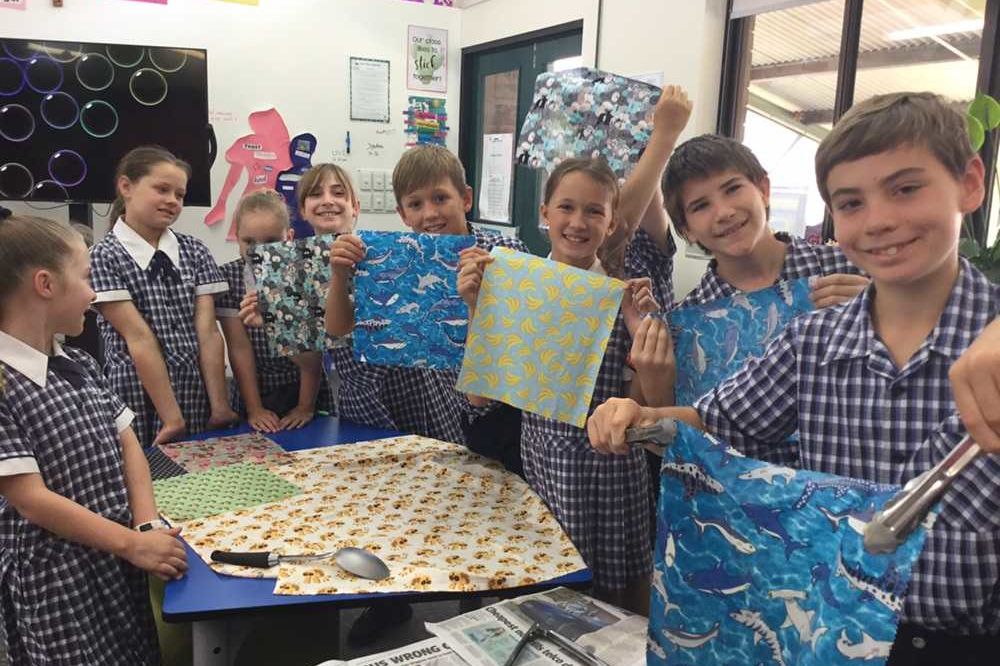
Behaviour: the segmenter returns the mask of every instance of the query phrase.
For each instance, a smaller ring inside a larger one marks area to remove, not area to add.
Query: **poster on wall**
[[[357,121],[389,122],[389,104],[390,61],[377,59],[350,57],[350,120]]]
[[[408,31],[407,52],[408,56],[407,85],[408,89],[443,93],[447,91],[448,31],[443,29],[416,26],[410,25]]]
[[[406,147],[410,148],[416,145],[427,144],[445,145],[448,129],[447,123],[446,100],[442,98],[435,98],[419,96],[409,96],[409,107],[404,111],[405,125],[404,131],[407,137]]]

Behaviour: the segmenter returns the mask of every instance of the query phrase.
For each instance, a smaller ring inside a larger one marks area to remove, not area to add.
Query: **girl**
[[[329,411],[329,393],[323,385],[322,359],[319,353],[302,354],[290,359],[273,355],[269,350],[265,332],[260,328],[246,328],[238,317],[239,304],[245,294],[246,257],[251,245],[292,239],[288,209],[282,196],[277,191],[264,189],[249,193],[241,199],[233,217],[233,225],[239,245],[241,257],[220,267],[230,289],[216,298],[217,312],[226,340],[229,356],[238,387],[235,403],[237,410],[245,413],[251,426],[264,432],[300,427],[311,421],[320,398],[320,410]]]
[[[173,232],[170,228],[180,214],[191,167],[160,147],[140,147],[129,152],[119,163],[116,178],[118,197],[112,209],[113,228],[92,250],[93,279],[101,333],[105,348],[104,371],[111,387],[136,414],[136,432],[143,446],[170,441],[182,435],[223,426],[239,419],[229,406],[224,371],[223,342],[216,323],[213,295],[227,290],[226,282],[205,245],[193,237]]]
[[[107,388],[94,360],[83,352],[57,344],[55,334],[79,335],[94,293],[88,281],[89,265],[87,250],[80,235],[50,220],[15,216],[0,222],[0,496],[0,569],[3,573],[0,600],[7,636],[7,653],[11,664],[101,664],[129,666],[160,663],[145,571],[165,580],[182,576],[187,566],[178,528],[169,529],[158,519],[149,472],[143,452],[130,425],[134,414]]]
[[[641,611],[648,602],[648,581],[651,570],[653,507],[644,453],[640,448],[619,460],[593,454],[583,429],[525,412],[522,427],[522,455],[527,479],[558,518],[592,570],[597,594],[613,603]],[[620,259],[609,255],[606,241],[615,234],[619,191],[615,175],[604,162],[585,159],[569,159],[558,165],[545,185],[541,214],[548,224],[553,259],[586,270],[605,273],[604,267],[619,264]],[[669,386],[662,367],[667,357],[668,337],[665,325],[655,317],[641,318],[641,313],[655,308],[649,292],[649,280],[630,280],[626,297],[607,346],[592,399],[594,407],[611,396],[630,395],[645,404],[665,404]],[[485,264],[490,259],[472,248],[463,254],[458,289],[473,310]],[[626,356],[630,354],[626,320],[636,321],[630,357],[635,373],[630,382],[626,374]]]

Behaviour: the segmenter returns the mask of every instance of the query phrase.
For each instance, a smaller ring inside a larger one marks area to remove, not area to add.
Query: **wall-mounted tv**
[[[216,145],[208,121],[207,80],[207,51],[203,49],[0,38],[0,200],[79,202],[110,202],[115,198],[114,175],[118,160],[129,150],[143,144],[159,144],[191,164],[194,173],[188,185],[186,204],[211,205],[210,170]]]

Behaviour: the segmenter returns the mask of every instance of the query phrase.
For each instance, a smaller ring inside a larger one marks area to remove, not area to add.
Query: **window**
[[[946,96],[963,110],[980,90],[996,97],[1000,91],[1000,63],[996,47],[1000,0],[733,0],[727,32],[718,131],[741,140],[755,152],[769,173],[776,201],[772,203],[772,227],[818,240],[824,211],[814,180],[813,158],[818,143],[853,102],[877,94],[906,90],[929,90]],[[983,207],[974,229],[983,238],[990,227],[996,234],[997,205]],[[989,167],[996,162],[996,137],[990,137],[981,154]],[[996,190],[995,180],[987,185]]]

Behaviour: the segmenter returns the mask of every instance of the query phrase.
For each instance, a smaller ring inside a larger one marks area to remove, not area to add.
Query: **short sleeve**
[[[239,312],[239,304],[242,297],[243,263],[239,259],[221,266],[220,271],[228,285],[228,291],[215,293],[215,306],[217,318],[237,317]]]
[[[668,309],[673,303],[673,259],[676,249],[672,234],[667,230],[668,247],[665,253],[644,229],[639,227],[626,247],[625,256],[625,270],[627,278],[649,277],[651,279],[653,295],[662,309]]]
[[[208,294],[219,294],[229,290],[228,284],[220,269],[205,244],[198,239],[188,238],[194,244],[193,253],[195,264],[194,268],[196,284],[195,292],[197,296]]]
[[[40,473],[31,444],[24,436],[18,424],[18,420],[12,412],[10,403],[6,398],[0,398],[0,476],[10,476],[28,473]],[[0,378],[4,371],[0,368]]]
[[[102,398],[107,406],[107,413],[113,415],[116,425],[116,429],[119,433],[131,425],[135,418],[135,414],[121,399],[117,394],[110,390],[106,378],[99,368],[96,361],[89,353],[73,348],[64,348],[64,353],[77,363],[85,367],[92,379],[102,392]]]
[[[122,269],[119,254],[113,244],[107,241],[102,241],[93,247],[90,257],[91,263],[91,278],[92,286],[96,294],[95,303],[133,300],[125,276],[125,271]]]

